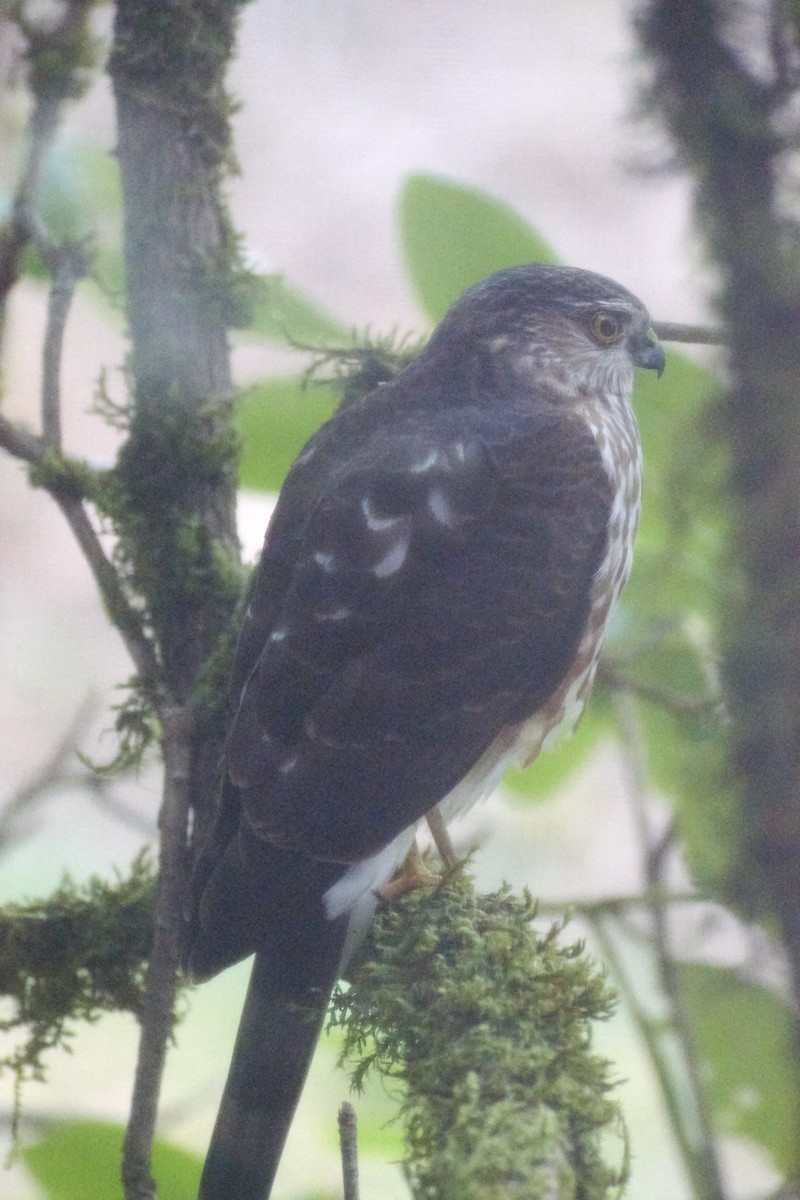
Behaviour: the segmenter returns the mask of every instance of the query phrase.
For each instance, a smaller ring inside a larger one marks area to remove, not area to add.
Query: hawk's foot
[[[436,886],[441,882],[441,876],[429,870],[425,864],[415,840],[401,867],[392,879],[377,891],[381,900],[391,902],[417,888]]]

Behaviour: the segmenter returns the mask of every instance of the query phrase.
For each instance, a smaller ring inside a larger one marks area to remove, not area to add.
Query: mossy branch
[[[611,1015],[614,996],[580,944],[562,945],[560,925],[541,934],[533,924],[537,909],[528,895],[514,896],[507,887],[491,895],[476,895],[467,876],[456,871],[432,894],[420,890],[379,911],[362,958],[334,1000],[332,1024],[345,1026],[344,1060],[350,1063],[356,1088],[370,1069],[405,1084],[400,1113],[406,1132],[407,1154],[404,1166],[415,1200],[501,1200],[524,1195],[527,1200],[605,1200],[619,1191],[627,1172],[627,1145],[609,1065],[591,1051],[591,1023]],[[620,1164],[611,1167],[604,1159],[608,1132],[619,1138]]]
[[[67,880],[45,901],[7,905],[0,913],[0,993],[13,1007],[12,1015],[0,1021],[0,1031],[20,1034],[20,1042],[0,1060],[0,1069],[12,1070],[18,1083],[15,1093],[19,1102],[19,1085],[25,1080],[43,1078],[45,1051],[68,1043],[76,1022],[96,1019],[102,1012],[127,1011],[140,1015],[143,1005],[145,968],[150,948],[155,883],[152,866],[144,854],[135,860],[128,877],[110,882],[95,877],[80,887]]]

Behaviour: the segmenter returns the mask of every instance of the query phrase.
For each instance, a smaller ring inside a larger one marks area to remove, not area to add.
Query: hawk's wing
[[[391,432],[372,422],[360,427],[344,412],[314,439],[287,479],[266,543],[236,663],[241,696],[227,751],[227,773],[241,796],[244,835],[305,852],[314,858],[346,862],[367,857],[424,814],[458,783],[504,727],[530,716],[551,694],[568,671],[588,615],[591,584],[605,549],[612,490],[593,436],[583,421],[551,409],[534,413],[453,409],[399,418]]]

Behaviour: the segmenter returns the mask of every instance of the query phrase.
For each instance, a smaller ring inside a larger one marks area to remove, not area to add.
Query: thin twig
[[[64,103],[76,94],[77,66],[73,65],[58,77],[58,86],[52,86],[53,77],[59,72],[51,72],[50,86],[32,88],[34,101],[26,129],[27,150],[12,201],[10,216],[0,232],[0,343],[3,338],[6,300],[19,275],[22,255],[29,243],[34,242],[45,258],[52,249],[52,244],[35,211],[35,201],[45,157],[53,141]],[[46,27],[28,20],[21,10],[14,15],[14,20],[27,42],[28,57],[32,63],[51,52],[63,67],[63,47],[71,42],[77,30],[87,22],[89,6],[82,0],[68,0],[62,9],[58,20]]]
[[[537,900],[537,915],[551,917],[563,916],[565,912],[578,917],[593,919],[603,916],[621,916],[638,909],[650,909],[654,897],[647,891],[625,895],[602,897],[592,900],[566,898],[557,902]],[[699,904],[708,902],[708,898],[695,892],[662,892],[658,893],[664,902],[670,905]]]
[[[683,997],[676,960],[671,951],[669,929],[669,915],[663,883],[664,854],[653,846],[646,808],[647,793],[645,759],[633,702],[630,696],[618,692],[615,701],[624,752],[624,761],[645,864],[647,891],[651,898],[650,909],[654,932],[653,936],[661,985],[670,1007],[671,1021],[681,1050],[694,1108],[691,1127],[684,1126],[685,1105],[669,1106],[674,1130],[689,1153],[686,1161],[699,1195],[708,1200],[726,1200],[723,1186],[707,1095],[702,1076],[702,1066]],[[673,1095],[665,1091],[666,1100]]]
[[[707,326],[684,323],[655,321],[653,325],[654,331],[660,340],[684,343],[706,345],[724,345],[728,340],[725,333],[722,329]]]
[[[599,946],[603,961],[609,965],[616,985],[639,1032],[647,1050],[663,1096],[667,1113],[674,1136],[682,1156],[688,1167],[694,1155],[694,1147],[684,1123],[680,1118],[681,1100],[666,1056],[662,1050],[661,1040],[662,1020],[656,1021],[649,1017],[639,999],[641,992],[639,982],[632,979],[609,931],[607,917],[589,918],[590,926]]]
[[[164,792],[159,822],[160,838],[158,884],[154,918],[152,951],[149,960],[139,1049],[130,1116],[125,1135],[122,1171],[126,1200],[154,1200],[156,1192],[150,1165],[156,1122],[159,1092],[168,1043],[173,1029],[176,980],[181,958],[182,927],[181,915],[188,879],[187,832],[189,819],[192,749],[195,722],[187,708],[175,707],[163,713]]]
[[[616,692],[623,692],[645,700],[679,717],[697,715],[713,712],[722,708],[722,700],[716,695],[701,696],[668,692],[620,671],[607,657],[600,661],[598,672],[598,680],[605,683]]]
[[[14,793],[0,811],[0,850],[5,850],[20,838],[19,827],[21,821],[45,795],[51,788],[64,781],[66,774],[65,765],[74,756],[76,744],[95,707],[94,697],[90,695],[83,700],[65,732],[59,739],[52,751],[33,776]]]
[[[358,1156],[357,1145],[357,1118],[354,1107],[346,1101],[341,1104],[338,1117],[343,1183],[343,1200],[359,1200]]]
[[[46,448],[61,452],[61,418],[60,375],[64,332],[69,311],[77,283],[86,273],[87,264],[85,251],[79,244],[67,242],[57,248],[51,256],[51,267],[53,275],[48,298],[47,322],[43,350],[43,372],[41,409],[42,417],[42,439]]]
[[[51,492],[65,517],[91,569],[106,609],[113,623],[120,633],[138,673],[142,679],[154,685],[160,679],[160,670],[154,647],[143,631],[140,616],[130,604],[116,570],[106,554],[81,500],[57,491]],[[162,696],[162,703],[166,703],[166,698]]]
[[[41,439],[27,430],[0,414],[0,447],[4,449],[14,457],[33,465],[40,463],[44,457],[44,448]]]
[[[42,484],[53,497],[64,515],[91,569],[106,609],[112,622],[119,631],[139,675],[154,686],[160,677],[159,663],[153,646],[142,629],[141,618],[129,601],[116,570],[104,551],[98,535],[89,518],[82,500],[59,487],[57,483],[50,485],[43,479]],[[34,466],[43,463],[47,451],[43,440],[0,415],[0,446],[13,456]]]

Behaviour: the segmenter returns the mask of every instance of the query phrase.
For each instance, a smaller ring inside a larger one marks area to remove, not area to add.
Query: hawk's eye
[[[624,332],[624,321],[620,315],[604,310],[593,313],[590,323],[590,329],[596,340],[604,346],[612,346],[620,340]]]

